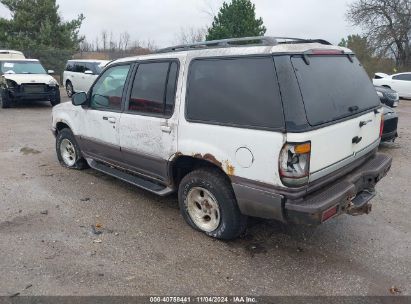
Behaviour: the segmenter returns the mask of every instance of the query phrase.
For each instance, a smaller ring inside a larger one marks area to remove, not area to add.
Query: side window
[[[66,71],[71,71],[69,72],[73,71],[73,63],[72,62],[68,62],[66,66],[66,70],[65,68]]]
[[[83,63],[77,62],[74,65],[74,72],[80,73],[84,73],[86,69],[85,65]]]
[[[86,63],[85,66],[85,71],[88,71],[86,70],[93,72],[93,74],[95,74],[95,70],[94,63]]]
[[[267,129],[276,129],[284,127],[284,118],[280,94],[275,72],[273,57],[243,57],[241,58],[199,59],[191,62],[189,74],[186,107],[186,116],[188,120],[235,126],[252,127]]]
[[[410,81],[411,81],[411,74],[401,74],[399,75],[393,76],[393,79],[397,80]]]
[[[178,66],[176,62],[172,62],[170,68],[169,72],[169,76],[167,84],[166,98],[165,107],[165,116],[167,117],[171,117],[173,113],[174,109],[175,100],[177,83],[178,77]]]
[[[115,111],[121,110],[121,106],[122,96],[126,80],[130,69],[130,65],[113,66],[104,72],[93,87],[91,93],[91,100],[90,104],[91,108],[96,109],[117,110]]]
[[[134,81],[129,102],[129,111],[139,113],[152,114],[171,117],[174,108],[175,94],[178,66],[176,62],[154,62],[152,63],[141,63],[138,68]]]

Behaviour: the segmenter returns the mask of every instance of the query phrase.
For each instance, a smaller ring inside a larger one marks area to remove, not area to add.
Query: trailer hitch
[[[364,214],[369,214],[372,210],[372,204],[368,202],[376,195],[374,190],[363,190],[363,191],[357,194],[355,198],[351,200],[351,201],[346,209],[346,213],[353,216],[356,216]]]

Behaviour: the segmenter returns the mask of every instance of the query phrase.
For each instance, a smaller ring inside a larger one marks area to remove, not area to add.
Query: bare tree
[[[206,36],[207,30],[206,28],[197,28],[192,27],[185,29],[181,28],[180,32],[176,37],[176,43],[179,44],[190,44],[198,42],[204,41]]]
[[[108,35],[106,30],[104,30],[101,32],[102,46],[102,47],[104,51],[107,50]]]
[[[396,61],[398,67],[411,67],[411,4],[410,0],[358,0],[350,5],[347,14],[347,18],[354,25],[362,28],[367,39],[380,55],[392,55]]]
[[[100,47],[100,44],[98,36],[96,36],[95,41],[95,49],[93,50],[98,51],[99,51]]]
[[[127,50],[129,47],[130,40],[131,38],[130,34],[126,31],[124,32],[120,35],[120,39],[122,42],[122,48],[125,50]]]

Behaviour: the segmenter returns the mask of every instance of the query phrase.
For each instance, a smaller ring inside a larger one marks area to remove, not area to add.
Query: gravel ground
[[[384,144],[380,149],[394,157],[392,171],[378,186],[372,214],[358,217],[342,216],[316,228],[288,226],[272,221],[252,220],[246,237],[232,242],[216,241],[194,231],[186,225],[179,213],[176,197],[160,198],[122,182],[92,170],[74,171],[63,169],[58,163],[54,149],[54,138],[49,130],[51,107],[46,103],[25,104],[0,112],[0,295],[72,295],[261,295],[390,295],[394,290],[403,295],[411,295],[411,208],[410,204],[411,156],[411,101],[402,101],[398,111],[400,118],[400,137],[395,144]]]

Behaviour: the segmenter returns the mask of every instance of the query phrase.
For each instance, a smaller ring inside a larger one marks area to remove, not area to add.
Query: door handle
[[[361,129],[364,125],[365,127],[367,124],[372,122],[372,120],[367,120],[369,121],[361,121],[359,125]]]
[[[353,138],[352,141],[353,144],[358,144],[362,141],[362,137],[359,137],[357,136]]]
[[[104,116],[103,119],[104,120],[108,121],[110,123],[114,123],[112,124],[116,123],[116,118],[112,117],[108,117]]]
[[[167,125],[163,125],[162,124],[161,129],[162,132],[170,134],[171,132],[172,131],[170,126]]]

